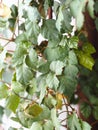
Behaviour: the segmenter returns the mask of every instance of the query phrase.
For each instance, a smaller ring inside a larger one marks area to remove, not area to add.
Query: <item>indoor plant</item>
[[[98,29],[97,20],[97,11],[98,2],[91,0],[61,0],[58,2],[55,0],[24,0],[20,2],[18,0],[18,5],[13,5],[10,9],[5,5],[1,2],[1,7],[4,11],[6,6],[7,9],[6,14],[1,13],[0,24],[1,22],[1,34],[0,38],[6,42],[4,45],[2,40],[1,42],[0,51],[0,99],[5,101],[5,105],[0,107],[1,111],[1,123],[3,115],[9,110],[10,116],[12,111],[15,115],[10,117],[11,119],[21,124],[20,130],[26,128],[32,130],[60,130],[60,126],[66,128],[70,130],[89,130],[94,127],[98,119],[97,112],[98,114],[97,91],[98,87],[97,74],[97,45],[91,40],[89,29],[87,25],[91,23],[86,23],[89,19],[95,22],[94,30]],[[79,104],[79,112],[71,105],[74,104]],[[9,44],[16,46],[15,50],[8,47]],[[97,120],[92,122],[88,119],[92,116]],[[75,19],[75,23],[73,26],[71,23],[72,19]],[[17,128],[10,127],[9,130],[16,130]],[[65,117],[64,115],[60,120],[60,116],[65,113]],[[86,123],[87,120],[90,124]],[[81,120],[84,119],[85,121]]]

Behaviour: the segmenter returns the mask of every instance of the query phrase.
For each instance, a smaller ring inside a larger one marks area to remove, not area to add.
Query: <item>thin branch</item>
[[[90,125],[93,126],[98,123],[98,120],[94,122]]]
[[[60,111],[62,112],[58,113],[59,115],[67,112],[73,112],[71,111]]]
[[[10,39],[3,37],[0,36],[0,39],[3,40],[10,41],[8,42],[14,41],[14,39]]]
[[[60,125],[63,127],[67,128],[67,125]]]
[[[52,19],[52,7],[49,7],[48,9],[47,16],[48,14],[48,19]]]
[[[61,121],[60,123],[62,123],[68,119],[68,117],[62,120]]]
[[[8,52],[12,53],[16,52],[13,50],[7,50]]]

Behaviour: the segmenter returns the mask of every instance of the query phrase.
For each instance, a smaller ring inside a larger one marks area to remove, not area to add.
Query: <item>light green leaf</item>
[[[46,48],[45,52],[44,53],[44,54],[47,59],[47,60],[51,61],[58,60],[58,59],[60,56],[60,51],[58,47],[54,48]]]
[[[15,113],[20,101],[20,99],[17,95],[13,94],[12,94],[7,98],[6,103],[6,107]]]
[[[80,64],[89,69],[92,70],[92,68],[95,62],[93,58],[92,59],[91,55],[89,55],[85,53],[84,53],[81,51],[80,50],[78,54],[79,62]]]
[[[57,116],[57,112],[55,108],[54,107],[51,111],[51,117],[54,127],[55,125],[56,130],[60,130],[60,124]]]
[[[4,61],[6,57],[7,50],[5,48],[0,54],[0,63],[1,65]]]
[[[34,123],[33,123],[30,129],[31,130],[42,130],[42,127],[40,123],[36,122]]]
[[[27,53],[27,49],[22,46],[23,45],[19,45],[17,46],[12,58],[12,62],[14,66],[15,66],[19,65],[23,63],[24,57]]]
[[[44,130],[53,130],[54,128],[52,121],[48,120],[44,125],[44,127],[43,125]]]
[[[48,85],[50,88],[54,88],[57,89],[59,84],[59,80],[58,79],[54,74],[50,73],[49,73],[46,78],[47,87]]]
[[[28,17],[31,22],[36,22],[40,20],[40,14],[37,9],[38,8],[34,7],[28,6],[27,11]]]
[[[68,128],[71,130],[85,130],[81,128],[81,125],[79,121],[78,116],[77,118],[75,113],[74,113],[68,116],[68,123],[67,121],[68,125]]]
[[[27,107],[25,110],[25,112],[28,116],[32,117],[36,117],[40,115],[42,113],[43,109],[41,106],[36,103],[32,104],[31,104],[28,106]]]
[[[72,78],[76,78],[78,73],[78,68],[74,65],[70,65],[70,64],[66,66],[64,72],[65,75],[71,77]]]
[[[56,106],[57,101],[56,100],[52,95],[48,94],[48,95],[49,96],[45,97],[44,102],[47,107],[51,109],[52,108]]]
[[[39,33],[40,29],[39,31],[39,27],[38,24],[35,22],[31,22],[29,21],[25,23],[26,32],[28,39],[32,42],[34,43],[32,44],[37,44],[37,40]]]
[[[24,90],[24,88],[20,82],[16,81],[12,81],[11,86],[12,90],[16,93],[18,94],[20,92]]]
[[[67,37],[65,36],[63,36],[59,44],[59,45],[64,46],[66,46],[67,42]]]
[[[33,77],[33,73],[28,66],[27,67],[25,63],[23,64],[22,64],[16,67],[16,77],[17,81],[19,81],[21,83],[26,85],[28,82],[29,84],[29,82]]]
[[[91,130],[91,127],[87,122],[80,120],[82,130]]]
[[[68,43],[68,47],[71,48],[77,49],[78,47],[78,41],[79,41],[78,37],[74,36],[70,38]]]
[[[66,47],[66,52],[64,47],[57,46],[59,47],[51,48],[47,47],[44,52],[44,54],[45,58],[49,61],[54,61],[59,60],[63,61],[68,53],[68,49]]]
[[[58,41],[60,39],[60,36],[58,30],[56,29],[56,26],[55,26],[55,20],[52,19],[45,20],[43,21],[43,24],[41,29],[41,33],[44,38],[49,39],[50,41],[54,40],[54,42],[57,41],[58,44]],[[51,28],[50,28],[51,27]],[[55,40],[54,39],[55,39]]]
[[[78,63],[76,55],[74,51],[72,49],[70,52],[69,50],[68,59],[68,63],[73,65],[77,65]]]
[[[45,79],[44,78],[40,81],[39,86],[40,90],[40,94],[39,103],[41,103],[44,97],[45,97],[47,84],[46,83]]]
[[[17,44],[21,45],[22,43],[25,44],[25,43],[30,43],[28,42],[28,38],[26,32],[24,32],[17,36],[15,40],[15,43],[17,43]],[[19,43],[20,43],[20,44]]]
[[[34,79],[30,80],[28,91],[29,94],[32,95],[34,94],[37,88],[37,79],[36,78],[32,78]]]
[[[80,30],[83,25],[84,20],[84,16],[83,13],[86,3],[86,1],[84,0],[73,0],[70,4],[70,9],[72,14],[76,19],[76,25],[78,30]]]
[[[85,118],[88,118],[90,116],[91,112],[91,107],[86,103],[82,103],[80,106],[80,110],[82,114]]]
[[[2,80],[5,82],[10,84],[12,79],[13,71],[14,70],[9,69],[5,69],[2,73]]]
[[[56,75],[61,75],[63,70],[64,64],[64,63],[58,60],[59,61],[52,61],[50,65],[50,70],[54,72],[55,72]]]
[[[87,8],[91,17],[94,18],[94,3],[96,3],[92,0],[88,0]]]
[[[56,23],[56,26],[59,31],[59,32],[63,33],[67,32],[71,32],[72,31],[72,27],[70,23],[71,23],[71,15],[70,11],[63,7],[63,6],[64,5],[60,6],[58,15]],[[66,20],[65,21],[65,19],[66,19]]]
[[[0,84],[0,99],[5,98],[8,96],[8,87],[4,84]]]

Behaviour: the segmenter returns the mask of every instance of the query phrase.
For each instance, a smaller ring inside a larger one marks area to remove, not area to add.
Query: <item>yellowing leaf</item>
[[[43,110],[41,106],[40,106],[36,103],[30,105],[25,109],[25,113],[29,116],[32,117],[36,117],[40,115],[41,114]]]

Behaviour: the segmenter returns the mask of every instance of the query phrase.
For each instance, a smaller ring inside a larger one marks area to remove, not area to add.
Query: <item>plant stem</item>
[[[14,39],[10,39],[3,37],[0,36],[0,39],[3,40],[10,41],[8,42],[14,41]]]
[[[52,7],[49,7],[48,9],[47,16],[48,14],[48,19],[52,19]]]

